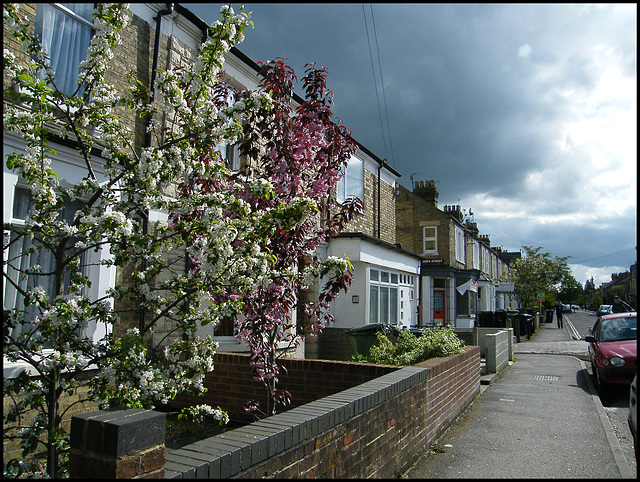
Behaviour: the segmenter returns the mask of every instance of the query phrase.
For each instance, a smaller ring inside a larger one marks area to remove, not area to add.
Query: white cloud
[[[579,264],[569,264],[569,266],[575,279],[584,287],[584,284],[593,277],[596,288],[603,284],[611,282],[611,277],[612,273],[619,273],[628,271],[629,267],[613,266],[608,266],[596,268]]]

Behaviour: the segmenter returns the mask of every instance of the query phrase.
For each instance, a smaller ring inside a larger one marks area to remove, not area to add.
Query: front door
[[[443,325],[445,321],[446,306],[445,305],[445,289],[434,289],[433,317],[436,325],[439,326]]]

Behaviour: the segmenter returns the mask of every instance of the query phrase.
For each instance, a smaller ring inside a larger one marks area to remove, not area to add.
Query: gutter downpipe
[[[378,168],[377,177],[377,237],[381,240],[381,215],[380,211],[381,207],[381,195],[380,191],[381,187],[381,170],[385,160],[383,159],[379,164]]]
[[[158,12],[155,18],[156,22],[155,38],[154,43],[154,53],[152,67],[150,86],[151,96],[150,101],[153,105],[155,97],[155,84],[159,55],[159,45],[160,41],[162,17],[169,14],[173,13],[174,9],[174,3],[166,3],[167,8]],[[147,236],[149,229],[149,209],[145,209],[142,218],[142,225],[143,235]],[[140,312],[139,327],[140,333],[143,335],[146,323],[146,311],[142,308]],[[149,130],[151,123],[151,116],[147,120],[147,130],[145,144],[147,148],[151,147],[152,141],[152,136]],[[142,267],[143,272],[146,268],[146,262],[143,260]]]
[[[421,258],[420,263],[419,285],[418,294],[418,327],[424,327],[423,318],[423,282],[424,278],[423,271],[423,263]]]

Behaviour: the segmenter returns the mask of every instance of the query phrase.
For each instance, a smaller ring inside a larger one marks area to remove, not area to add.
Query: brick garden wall
[[[397,366],[376,365],[324,360],[284,359],[283,364],[289,373],[281,375],[278,388],[289,391],[292,395],[292,407],[296,407],[329,395],[345,390],[399,369]],[[202,396],[185,396],[171,403],[172,407],[180,408],[204,403],[214,406],[219,406],[228,412],[231,418],[243,420],[251,420],[250,416],[244,412],[244,404],[250,400],[258,401],[261,408],[265,408],[267,404],[266,390],[263,384],[251,379],[250,356],[246,354],[228,353],[217,352],[214,357],[214,371],[206,375],[204,386],[209,390]]]
[[[171,478],[272,478],[385,478],[400,477],[417,459],[454,421],[473,400],[480,388],[480,347],[468,346],[461,354],[430,360],[414,366],[397,369],[364,383],[232,431],[173,450],[168,450],[164,477]]]

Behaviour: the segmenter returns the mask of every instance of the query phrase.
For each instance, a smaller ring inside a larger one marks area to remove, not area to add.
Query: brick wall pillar
[[[93,412],[72,417],[71,424],[71,448],[69,464],[70,478],[113,478],[117,479],[134,478],[164,478],[166,421],[166,414],[149,410],[116,408],[102,411]]]

